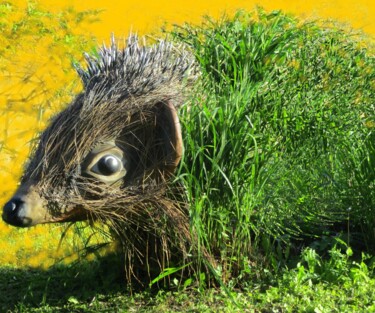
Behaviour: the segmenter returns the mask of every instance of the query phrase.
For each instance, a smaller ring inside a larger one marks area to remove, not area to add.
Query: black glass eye
[[[105,175],[107,176],[112,175],[118,172],[122,169],[122,164],[120,160],[115,156],[111,155],[105,155],[97,162],[97,166],[98,174]]]

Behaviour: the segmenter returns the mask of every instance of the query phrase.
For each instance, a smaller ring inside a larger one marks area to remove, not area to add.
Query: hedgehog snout
[[[22,199],[18,197],[14,197],[4,205],[2,217],[5,222],[11,225],[21,227],[26,227],[31,225],[32,224],[32,220],[31,218],[26,216],[27,207],[27,203],[25,203]]]
[[[39,194],[37,190],[34,185],[30,184],[26,184],[20,186],[20,187],[10,200],[4,205],[3,210],[2,219],[7,223],[14,226],[21,227],[27,227],[42,223],[48,222],[51,218],[50,214],[46,208],[46,202]]]

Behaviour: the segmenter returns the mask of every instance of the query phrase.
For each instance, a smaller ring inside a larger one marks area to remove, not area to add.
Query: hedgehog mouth
[[[49,201],[43,197],[41,197],[37,191],[32,186],[26,190],[20,190],[4,205],[2,215],[3,221],[13,226],[20,227],[30,227],[38,224],[55,223],[62,222],[81,221],[90,219],[89,211],[78,205],[70,207],[61,206],[61,202],[57,201]]]
[[[93,219],[93,218],[88,210],[83,208],[83,206],[75,206],[72,208],[66,209],[62,214],[60,209],[57,213],[58,207],[56,206],[51,211],[55,210],[56,214],[52,214],[51,219],[45,222],[46,223],[58,223],[82,221]]]

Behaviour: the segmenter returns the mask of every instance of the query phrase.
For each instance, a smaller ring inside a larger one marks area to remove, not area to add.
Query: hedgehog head
[[[86,69],[77,66],[77,71],[83,82],[84,89],[64,110],[54,117],[47,129],[43,132],[26,168],[19,187],[13,197],[5,204],[2,217],[4,221],[14,226],[25,227],[45,223],[97,219],[117,221],[145,229],[159,228],[162,221],[177,221],[188,224],[186,214],[168,195],[168,182],[180,160],[182,152],[182,142],[180,125],[176,110],[184,101],[185,90],[195,76],[192,58],[185,50],[179,51],[172,44],[162,41],[150,47],[140,45],[136,36],[130,36],[126,48],[119,50],[113,38],[110,47],[103,46],[99,51],[97,56],[85,56],[87,63]]]

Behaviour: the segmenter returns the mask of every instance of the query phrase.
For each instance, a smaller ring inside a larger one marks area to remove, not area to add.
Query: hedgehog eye
[[[92,167],[91,171],[98,174],[108,176],[112,175],[122,170],[122,163],[120,159],[116,156],[108,154],[100,158],[98,162]]]
[[[124,151],[111,142],[106,142],[95,147],[88,155],[82,165],[83,170],[82,172],[84,176],[90,176],[95,178],[98,180],[111,185],[117,182],[126,176],[129,166],[127,155]]]

